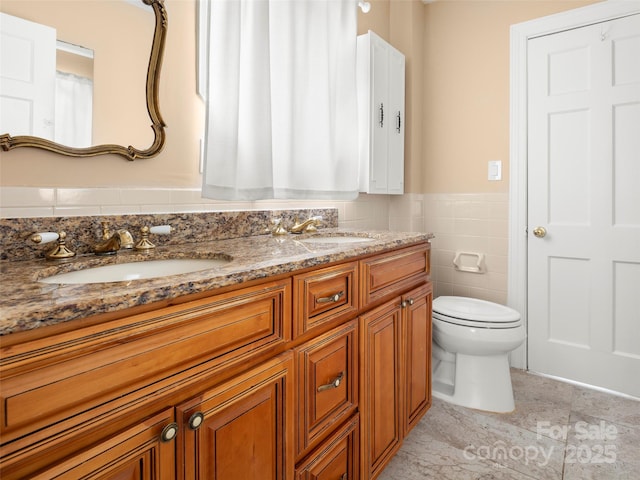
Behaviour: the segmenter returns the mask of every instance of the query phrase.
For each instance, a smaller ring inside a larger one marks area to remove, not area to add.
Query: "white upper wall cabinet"
[[[358,36],[357,45],[359,146],[360,168],[360,188],[363,193],[390,194],[404,194],[404,188],[405,76],[405,56],[370,30],[367,34]]]

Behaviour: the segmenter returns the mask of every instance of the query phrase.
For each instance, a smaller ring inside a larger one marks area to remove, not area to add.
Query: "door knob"
[[[545,228],[541,226],[537,226],[539,227],[534,228],[533,232],[534,236],[538,238],[542,238],[546,236],[547,232]]]

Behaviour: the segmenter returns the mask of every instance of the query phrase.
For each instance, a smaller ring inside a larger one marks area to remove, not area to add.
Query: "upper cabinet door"
[[[371,136],[371,149],[369,163],[368,193],[387,193],[388,174],[387,158],[389,146],[388,125],[391,120],[390,116],[389,93],[389,45],[378,37],[372,36],[371,45],[371,78],[370,123],[369,127]]]
[[[388,51],[389,79],[389,101],[387,130],[388,134],[387,193],[392,194],[404,194],[404,167],[405,105],[405,56],[391,46]]]
[[[405,77],[405,56],[370,30],[367,34],[358,37],[358,80],[360,164],[361,170],[361,191],[368,193],[391,194],[402,194],[404,181],[404,119]]]

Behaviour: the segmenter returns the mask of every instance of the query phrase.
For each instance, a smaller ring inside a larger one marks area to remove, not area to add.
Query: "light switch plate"
[[[488,180],[492,181],[496,181],[501,180],[502,176],[502,163],[500,160],[488,161]]]

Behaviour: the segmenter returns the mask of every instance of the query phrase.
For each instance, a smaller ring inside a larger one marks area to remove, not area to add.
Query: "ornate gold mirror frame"
[[[155,13],[155,27],[149,63],[147,72],[146,91],[146,97],[147,109],[152,123],[151,127],[154,133],[154,140],[149,148],[140,150],[132,146],[126,147],[113,144],[105,144],[82,148],[69,147],[43,138],[25,135],[12,137],[9,133],[0,135],[0,147],[5,151],[20,147],[33,147],[47,150],[69,156],[78,157],[87,157],[105,154],[116,154],[124,156],[129,160],[151,158],[157,155],[163,148],[165,141],[165,125],[159,110],[158,94],[159,80],[168,24],[167,13],[162,0],[141,0],[144,4],[152,6]]]

